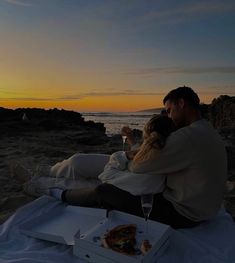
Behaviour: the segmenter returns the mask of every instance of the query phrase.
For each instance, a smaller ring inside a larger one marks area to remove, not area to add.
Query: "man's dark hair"
[[[187,102],[188,102],[191,107],[195,108],[199,108],[200,100],[197,94],[189,87],[183,86],[184,87],[179,87],[170,91],[165,97],[163,100],[163,104],[165,104],[167,100],[169,100],[174,103],[177,103],[179,99],[183,99]]]

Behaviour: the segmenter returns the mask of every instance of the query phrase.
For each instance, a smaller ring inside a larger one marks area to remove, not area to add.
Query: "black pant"
[[[102,208],[111,210],[113,209],[143,217],[143,214],[141,206],[141,200],[139,196],[135,196],[114,186],[110,184],[102,184],[94,188],[85,188],[81,189],[65,190],[62,195],[62,200],[68,202],[69,204],[90,207]],[[167,224],[176,229],[179,228],[187,228],[196,226],[200,224],[200,222],[196,222],[189,219],[178,213],[175,209],[171,202],[170,202],[163,197],[162,193],[154,194],[153,208],[150,215],[150,219],[156,221]]]

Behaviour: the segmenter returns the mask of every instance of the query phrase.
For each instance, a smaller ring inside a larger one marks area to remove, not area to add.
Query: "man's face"
[[[168,117],[172,119],[177,128],[180,128],[185,126],[185,119],[184,104],[184,100],[181,100],[181,99],[176,103],[172,102],[169,100],[166,101],[165,106],[166,111],[168,115]]]

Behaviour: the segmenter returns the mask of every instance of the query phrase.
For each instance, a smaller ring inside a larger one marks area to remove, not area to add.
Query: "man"
[[[168,115],[174,122],[178,129],[169,139],[167,147],[164,150],[156,159],[156,164],[155,168],[162,172],[167,173],[167,181],[166,188],[163,193],[163,198],[171,202],[177,212],[187,218],[195,222],[211,219],[216,214],[222,203],[227,173],[227,163],[225,147],[220,137],[210,124],[205,120],[201,118],[199,107],[199,99],[197,95],[191,88],[185,87],[181,87],[173,90],[167,94],[163,101]]]
[[[137,195],[132,195],[128,189],[123,190],[117,184],[113,185],[104,183],[92,188],[87,188],[75,190],[67,190],[51,189],[50,194],[55,197],[74,205],[97,207],[119,210],[140,216],[144,216],[141,209],[140,195],[145,194],[149,194],[148,190],[139,179],[143,174],[153,178],[157,174],[166,176],[166,185],[162,193],[155,194],[154,199],[153,208],[149,218],[170,225],[174,228],[182,228],[195,226],[206,220],[213,218],[216,214],[222,203],[227,173],[226,169],[227,165],[226,152],[221,138],[209,123],[201,117],[199,106],[199,99],[196,93],[190,87],[180,87],[169,92],[165,97],[163,101],[167,114],[174,122],[178,129],[169,136],[163,149],[152,159],[145,165],[140,165],[133,168],[131,179],[136,189],[140,190]],[[126,177],[122,175],[118,181],[120,186],[125,184]],[[126,152],[126,158],[133,159],[133,153],[131,152]]]
[[[201,222],[213,218],[216,214],[222,203],[227,175],[227,163],[225,147],[219,135],[213,128],[209,122],[201,118],[199,99],[196,93],[190,87],[180,87],[169,92],[165,97],[163,101],[168,115],[174,122],[178,129],[170,135],[163,150],[157,154],[151,165],[137,167],[132,171],[136,174],[141,173],[145,173],[149,174],[153,173],[165,174],[167,177],[165,190],[160,194],[155,194],[154,205],[150,218],[170,225],[175,228],[188,227],[196,226]],[[111,193],[111,188],[113,194],[119,195],[119,203],[112,198],[109,205],[113,202],[116,208],[122,210],[122,204],[133,213],[138,209],[138,201],[120,191],[116,191],[113,187],[105,185],[99,185],[98,191],[103,200],[107,200]],[[128,204],[128,198],[130,198],[130,202]]]

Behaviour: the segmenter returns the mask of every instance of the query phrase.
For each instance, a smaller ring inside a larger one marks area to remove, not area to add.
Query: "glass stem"
[[[145,221],[146,228],[145,232],[146,238],[147,240],[148,234],[148,218],[145,218],[146,223]]]

